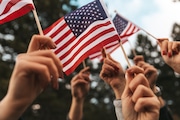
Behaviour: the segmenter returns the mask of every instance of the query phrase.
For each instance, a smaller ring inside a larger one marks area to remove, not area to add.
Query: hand
[[[125,83],[125,74],[121,65],[116,61],[108,54],[108,56],[107,54],[105,59],[104,57],[104,61],[101,72],[100,73],[100,78],[105,81],[105,82],[111,86],[115,93],[116,99],[121,99],[121,96],[124,89]]]
[[[43,36],[39,35],[33,35],[29,44],[28,48],[27,53],[39,50],[48,49],[55,49],[56,48],[56,44],[54,43],[50,37]]]
[[[84,100],[85,96],[88,94],[90,87],[90,81],[89,74],[90,76],[89,67],[87,67],[85,68],[79,72],[80,73],[73,77],[73,79],[71,81],[71,90],[73,98],[77,99],[78,100]]]
[[[144,74],[148,80],[151,88],[153,90],[156,84],[156,82],[158,75],[157,69],[153,66],[145,62],[143,56],[135,56],[134,61],[138,67],[139,66],[141,68],[143,68],[144,72]]]
[[[122,109],[124,120],[157,120],[159,119],[159,115],[160,105],[159,101],[152,91],[149,86],[148,80],[146,78],[143,73],[145,71],[139,67],[135,66],[132,67],[126,71],[126,84],[125,89],[122,95]]]
[[[3,108],[0,112],[2,116],[0,116],[0,120],[3,115],[5,119],[8,120],[9,117],[13,117],[13,119],[17,119],[33,101],[47,86],[51,84],[56,90],[58,87],[58,83],[57,79],[62,76],[62,68],[61,64],[59,60],[53,52],[49,50],[40,50],[42,51],[37,51],[29,53],[23,54],[18,55],[14,69],[11,77],[9,86],[7,94],[0,104],[1,108]]]
[[[158,43],[161,49],[161,54],[165,62],[173,69],[174,69],[175,72],[180,73],[180,60],[179,62],[180,58],[180,51],[179,53],[180,49],[180,42],[176,41],[170,41],[167,39],[158,39]]]

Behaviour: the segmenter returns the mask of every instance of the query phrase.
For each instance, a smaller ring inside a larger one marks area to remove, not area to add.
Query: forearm
[[[82,120],[83,115],[83,111],[84,99],[80,100],[76,100],[74,97],[72,100],[71,108],[70,106],[69,116],[70,120]]]
[[[28,106],[27,104],[23,104],[23,102],[21,101],[14,100],[10,98],[6,97],[0,102],[0,120],[16,120],[20,118],[20,117],[26,109]]]

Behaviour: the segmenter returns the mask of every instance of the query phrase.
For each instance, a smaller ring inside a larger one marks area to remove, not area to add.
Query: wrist
[[[0,120],[4,119],[3,120],[7,119],[5,120],[17,119],[21,116],[28,106],[28,105],[23,103],[19,100],[20,101],[16,100],[15,100],[7,96],[3,97],[5,98],[0,102],[0,111],[1,115],[0,116]]]
[[[73,96],[72,101],[78,103],[79,104],[84,103],[84,99],[86,98],[80,98],[74,97]]]

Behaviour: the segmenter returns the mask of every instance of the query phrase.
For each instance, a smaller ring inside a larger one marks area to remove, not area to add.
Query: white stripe
[[[131,26],[126,33],[127,34],[133,33],[134,26],[132,24]]]
[[[136,27],[134,30],[134,33],[140,30],[139,29],[139,28]]]
[[[52,27],[54,28],[50,30],[46,35],[46,36],[50,36],[62,26],[65,24],[64,18],[63,20],[58,23],[55,27]]]
[[[0,15],[3,13],[5,8],[6,8],[7,4],[7,2],[8,4],[10,0],[2,0],[1,4],[0,5]]]
[[[119,45],[118,39],[118,40],[110,43],[109,44],[105,45],[105,48],[107,50],[107,53],[110,53],[111,51],[110,50],[114,48],[114,46],[117,46],[117,44]],[[93,58],[98,56],[101,55],[101,52],[97,52],[90,55],[89,57],[91,58]],[[106,48],[110,46],[112,46],[110,48]],[[109,51],[110,51],[110,52]]]
[[[111,36],[117,35],[118,34],[114,31],[113,31],[111,32],[110,32],[104,35],[97,39],[93,42],[87,46],[78,53],[78,55],[76,55],[74,59],[66,66],[64,66],[63,70],[66,71],[72,67],[76,62],[77,61],[78,61],[80,57],[88,51],[90,50],[95,46],[103,41]]]
[[[8,10],[10,11],[8,12],[7,13],[0,16],[0,20],[5,18],[11,14],[14,13],[23,7],[30,3],[32,4],[32,0],[31,2],[19,2],[10,8],[12,9]],[[26,0],[26,1],[27,1],[28,0]]]
[[[86,43],[95,36],[100,33],[106,29],[112,28],[112,27],[111,23],[110,25],[101,27],[102,28],[99,28],[94,31],[90,34],[76,46],[70,54],[65,57],[62,61],[62,63],[64,63],[71,58],[71,56],[75,54],[76,50],[77,52],[79,48]],[[89,29],[87,29],[75,40],[69,45],[68,45],[66,49],[63,50],[57,55],[60,56],[64,54],[77,43],[82,36],[84,36],[84,34],[85,34],[91,29],[95,26],[101,23],[102,23],[102,21],[96,21],[98,22],[94,22],[94,24],[92,24],[87,28]],[[108,22],[107,21],[103,21],[103,24],[104,23]]]

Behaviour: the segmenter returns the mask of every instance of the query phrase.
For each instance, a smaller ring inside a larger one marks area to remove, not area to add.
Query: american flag
[[[74,71],[79,64],[91,54],[95,52],[100,51],[101,48],[110,42],[119,41],[119,38],[111,22],[99,0],[96,0],[76,10],[61,18],[52,25],[46,29],[44,30],[44,34],[51,37],[56,44],[58,48],[54,50],[55,54],[59,57],[63,65],[63,71],[68,75]]]
[[[128,21],[122,17],[118,14],[116,14],[113,20],[114,25],[118,33],[120,38],[121,38],[121,43],[123,44],[128,41],[128,37],[139,31],[140,29],[135,25],[129,21]],[[110,44],[105,46],[106,50],[106,53],[111,53],[116,50],[119,46],[119,42],[116,42],[112,43],[108,43]],[[90,59],[92,60],[96,58],[99,58],[97,59],[102,60],[102,56],[100,51],[99,51],[95,53],[94,53],[89,56]]]
[[[113,42],[112,42],[104,46],[105,49],[107,54],[109,54],[113,52],[118,48],[120,47],[120,45],[119,41],[115,41]],[[101,51],[99,51],[94,53],[90,55],[89,56],[89,57],[91,60],[98,59],[101,61],[103,58]],[[124,39],[122,40],[121,41],[122,45],[123,44],[127,42],[128,40],[129,39]]]
[[[131,22],[125,19],[118,14],[116,14],[113,20],[113,22],[118,33],[121,39],[126,39],[133,34],[139,31],[140,30],[139,27],[138,27]]]
[[[2,24],[10,21],[22,16],[26,14],[32,10],[34,9],[34,5],[32,0],[1,0],[0,3],[0,24]]]

